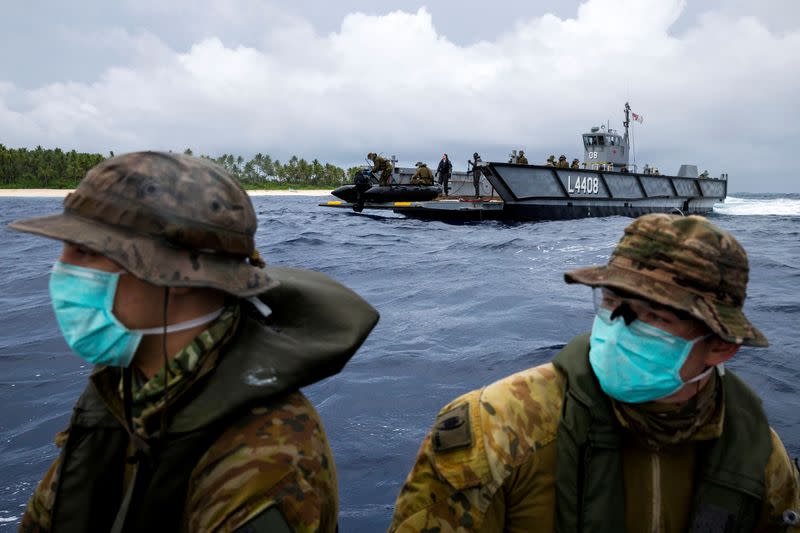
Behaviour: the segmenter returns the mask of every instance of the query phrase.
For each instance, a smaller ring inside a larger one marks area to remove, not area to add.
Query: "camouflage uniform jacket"
[[[517,159],[517,164],[523,165],[527,165],[529,164],[528,160],[524,155],[520,155]]]
[[[434,182],[434,177],[430,169],[426,165],[422,165],[417,169],[415,173],[412,177],[410,183],[413,185],[417,185],[432,186]]]
[[[423,442],[415,463],[398,496],[389,532],[511,532],[554,531],[555,525],[556,438],[564,399],[565,377],[550,363],[515,374],[479,390],[463,395],[442,409],[431,432]],[[656,457],[632,442],[624,450],[623,468],[635,475],[625,476],[625,487],[628,531],[684,531],[693,484],[692,476],[684,475],[693,467],[694,447],[691,442],[674,453]],[[797,473],[775,431],[771,433],[773,448],[766,470],[766,494],[759,531],[779,531],[780,515],[786,509],[796,509],[800,502],[800,490]],[[658,478],[661,497],[656,497],[649,482]],[[655,515],[659,515],[659,527],[649,528]]]
[[[386,159],[380,156],[375,156],[374,161],[373,172],[379,175],[384,178],[390,176],[393,170],[392,164]]]
[[[279,510],[280,516],[295,532],[335,531],[338,505],[337,484],[334,462],[320,419],[314,408],[300,392],[296,391],[251,405],[225,421],[225,425],[191,470],[184,501],[176,521],[184,531],[233,531],[242,526],[252,527],[248,531],[264,531],[265,520],[277,518],[266,514]],[[227,309],[220,318],[171,360],[169,390],[172,401],[184,400],[183,396],[196,394],[203,378],[213,371],[234,336],[239,320],[239,305]],[[64,459],[63,455],[53,463],[30,500],[20,527],[23,532],[44,532],[52,529],[52,514]],[[137,434],[146,439],[151,437],[164,410],[164,369],[147,382],[134,387],[133,423]],[[121,408],[118,370],[99,367],[92,377],[92,382],[110,411],[118,415]],[[131,483],[133,466],[125,464],[123,477],[126,487]],[[56,436],[56,444],[62,448],[69,438],[70,429]]]

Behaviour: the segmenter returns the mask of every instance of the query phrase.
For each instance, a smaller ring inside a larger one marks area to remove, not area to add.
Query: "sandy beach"
[[[0,189],[0,197],[63,197],[74,190],[71,189]],[[286,190],[253,190],[247,191],[250,196],[326,196],[330,195],[330,190],[299,190],[290,189]]]

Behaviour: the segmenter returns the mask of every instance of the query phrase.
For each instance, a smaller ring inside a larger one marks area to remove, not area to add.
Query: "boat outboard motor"
[[[356,193],[356,199],[352,207],[355,212],[362,212],[364,205],[364,200],[363,196],[366,191],[372,187],[372,183],[369,171],[360,170],[355,174],[354,182]]]

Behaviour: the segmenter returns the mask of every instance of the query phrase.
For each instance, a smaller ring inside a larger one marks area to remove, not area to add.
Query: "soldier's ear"
[[[742,345],[730,343],[715,335],[707,341],[708,346],[704,363],[708,366],[714,366],[726,362],[734,356],[739,350]]]

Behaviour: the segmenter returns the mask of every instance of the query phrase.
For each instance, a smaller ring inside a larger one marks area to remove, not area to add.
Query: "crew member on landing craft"
[[[436,175],[438,178],[438,184],[442,186],[442,189],[445,196],[449,195],[449,181],[451,177],[452,169],[452,164],[446,152],[442,157],[442,158],[437,167]]]
[[[571,163],[570,169],[576,169],[580,168],[579,165],[579,160],[576,158],[574,158]]]
[[[472,174],[473,183],[475,194],[475,198],[480,198],[480,183],[481,171],[478,167],[478,165],[481,161],[480,155],[476,152],[475,152],[471,161],[468,161],[467,164],[468,172]]]
[[[335,465],[319,415],[299,389],[338,372],[364,340],[378,319],[377,312],[350,290],[319,273],[288,268],[267,267],[254,247],[257,219],[248,196],[226,170],[204,159],[168,153],[142,152],[113,157],[93,167],[64,202],[64,214],[17,221],[10,228],[64,241],[63,252],[51,270],[49,288],[55,316],[67,343],[76,354],[95,367],[75,407],[68,429],[55,437],[61,452],[32,495],[19,527],[21,532],[132,532],[281,531],[333,533],[337,528],[338,495]]]
[[[378,175],[379,179],[379,186],[388,186],[391,178],[393,170],[393,166],[391,162],[375,153],[371,152],[366,157],[373,162],[372,172]]]
[[[551,167],[555,167],[556,165],[555,157],[554,155],[550,155],[547,160],[546,165],[547,166]]]
[[[524,154],[524,150],[519,150],[519,154],[517,158],[516,164],[524,165],[528,165],[528,161]]]
[[[434,185],[434,177],[432,173],[425,163],[421,162],[417,162],[416,165],[417,169],[415,173],[411,179],[411,185],[430,186]]]
[[[559,160],[557,164],[557,167],[562,168],[568,168],[569,166],[566,156],[562,154],[559,158]]]
[[[790,525],[800,511],[800,478],[777,433],[770,428],[759,398],[738,376],[722,367],[742,346],[765,347],[768,340],[742,313],[749,270],[745,251],[733,236],[701,217],[652,214],[640,217],[627,227],[608,264],[567,272],[565,281],[593,287],[596,314],[591,334],[576,337],[549,363],[523,371],[457,398],[440,412],[397,499],[390,532],[660,532],[799,532],[800,527]]]

